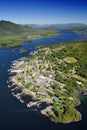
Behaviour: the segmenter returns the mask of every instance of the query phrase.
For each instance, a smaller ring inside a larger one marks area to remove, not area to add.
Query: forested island
[[[30,108],[35,107],[40,110],[40,112],[48,117],[53,121],[57,123],[59,122],[63,123],[67,123],[74,122],[81,120],[82,116],[80,112],[75,108],[79,105],[80,105],[80,100],[78,97],[79,94],[86,94],[87,92],[87,41],[80,41],[82,42],[77,41],[79,42],[63,43],[44,46],[39,46],[37,51],[32,52],[30,56],[27,58],[23,58],[13,62],[10,70],[10,74],[16,73],[15,74],[15,75],[9,77],[9,81],[13,84],[16,85],[16,88],[22,87],[22,93],[16,95],[18,99],[22,99],[21,96],[23,94],[31,96],[32,100],[26,105]],[[45,102],[44,109],[42,106]],[[20,100],[23,102],[25,101]]]

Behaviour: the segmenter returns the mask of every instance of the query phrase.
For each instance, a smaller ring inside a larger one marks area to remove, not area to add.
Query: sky
[[[0,20],[5,20],[10,21],[21,24],[49,24],[66,23],[83,23],[87,24],[87,0],[0,0]]]

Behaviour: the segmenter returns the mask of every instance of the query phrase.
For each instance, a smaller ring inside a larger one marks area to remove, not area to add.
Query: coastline
[[[27,36],[27,40],[33,41],[31,40],[38,38],[42,38],[51,36],[60,35],[61,33],[62,32],[59,32],[52,34],[40,35],[33,35]]]
[[[47,105],[47,107],[45,109],[41,110],[40,111],[41,107],[41,103],[45,103],[43,102],[37,101],[37,100],[33,98],[33,96],[26,92],[22,90],[22,87],[14,85],[15,86],[13,90],[13,86],[10,86],[10,87],[12,91],[12,95],[17,98],[20,102],[25,104],[29,109],[32,108],[30,109],[34,108],[36,111],[36,109],[39,110],[40,113],[48,118],[53,122],[57,123],[59,122],[57,122],[51,118],[48,117],[50,117],[49,114],[50,113],[54,115],[54,114],[51,109],[52,109],[52,106],[51,105]],[[76,108],[81,106],[81,100],[79,99],[77,103],[76,103],[74,107],[75,107],[75,108],[78,113],[79,117],[79,119],[74,121],[70,120],[72,121],[63,122],[61,123],[67,124],[73,122],[77,122],[81,120],[82,118],[82,114],[78,111],[77,110]],[[17,93],[17,88],[19,90],[20,88],[21,92],[19,93],[18,91]],[[27,97],[27,99],[23,99],[23,97]],[[16,89],[16,94],[14,94],[15,92]],[[12,83],[11,81],[10,83]],[[28,99],[29,98],[31,99]]]

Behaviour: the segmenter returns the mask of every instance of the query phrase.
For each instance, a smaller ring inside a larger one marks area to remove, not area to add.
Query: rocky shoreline
[[[50,106],[48,105],[44,108],[46,109],[41,109],[42,106],[40,105],[45,102],[39,103],[39,101],[37,101],[34,99],[33,98],[30,94],[29,96],[29,93],[27,93],[24,91],[23,90],[22,85],[21,87],[16,84],[15,83],[11,81],[11,79],[8,81],[7,81],[9,85],[8,86],[11,90],[13,96],[17,98],[21,103],[23,103],[29,108],[39,109],[42,115],[45,115],[48,119],[49,117],[49,113],[52,113],[54,115],[51,109],[52,109],[52,108],[51,104]],[[81,101],[79,98],[78,101],[75,105],[74,107],[76,108],[81,106]],[[82,115],[78,110],[79,120],[75,121],[76,122],[80,121],[82,119]],[[83,90],[77,93],[80,94],[85,95],[83,94],[87,95],[87,92],[86,94],[85,90]],[[74,121],[70,121],[66,122],[62,122],[62,123],[67,124],[72,122]],[[54,121],[51,117],[50,120],[56,123],[59,123],[55,121]],[[30,103],[31,105],[32,106],[29,105]],[[35,105],[32,105],[33,104]]]

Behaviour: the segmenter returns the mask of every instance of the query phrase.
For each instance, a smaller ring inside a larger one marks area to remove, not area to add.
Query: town
[[[49,117],[50,117],[50,119],[56,122],[62,122],[66,123],[74,121],[77,121],[81,119],[81,115],[75,108],[79,101],[79,99],[75,96],[77,92],[85,89],[85,84],[86,86],[87,81],[86,79],[80,76],[76,70],[78,59],[70,53],[70,50],[72,45],[70,44],[62,44],[58,45],[56,43],[53,47],[52,45],[45,47],[40,47],[38,50],[31,53],[29,58],[23,58],[16,61],[13,61],[10,71],[10,73],[15,73],[15,75],[10,77],[11,82],[15,84],[16,85],[20,86],[23,88],[23,92],[30,95],[35,101],[32,102],[32,101],[27,104],[27,108],[28,106],[29,108],[33,106],[40,107],[41,105],[41,103],[45,102],[47,103],[47,107],[45,109],[41,110],[41,113]],[[74,52],[74,49],[81,47],[79,42],[78,44],[76,44],[72,52]]]

